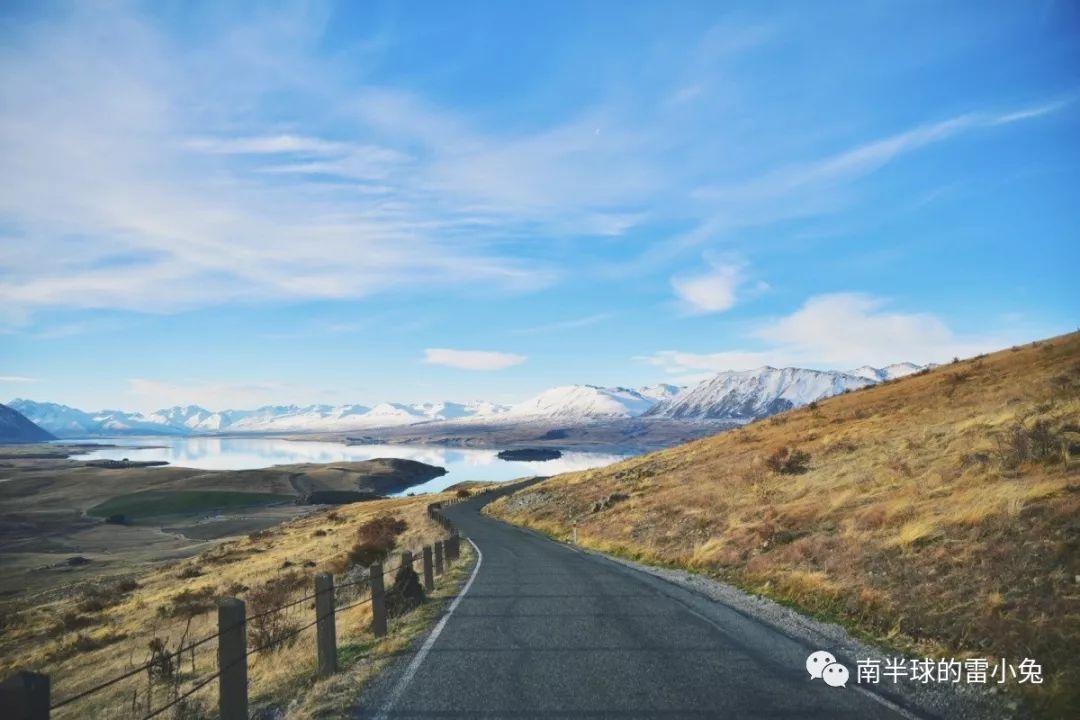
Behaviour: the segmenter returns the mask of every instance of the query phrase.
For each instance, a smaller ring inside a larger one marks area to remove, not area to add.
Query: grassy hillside
[[[862,634],[907,651],[951,656],[962,654],[1038,660],[1048,675],[1047,683],[1028,694],[1049,717],[1080,705],[1080,378],[1080,333],[937,368],[930,372],[837,397],[705,439],[601,469],[563,475],[493,504],[490,513],[560,536],[568,536],[576,520],[581,544],[654,563],[690,568],[840,622]]]
[[[447,533],[427,517],[426,504],[453,496],[448,494],[358,503],[314,514],[242,538],[214,545],[197,556],[124,577],[70,586],[61,594],[54,592],[0,604],[0,678],[15,669],[33,669],[51,675],[54,702],[147,662],[156,638],[169,650],[216,631],[215,609],[217,596],[240,596],[247,600],[251,618],[265,605],[276,606],[311,592],[314,572],[329,571],[338,575],[338,583],[358,577],[350,566],[359,532],[378,518],[392,518],[405,522],[388,540],[395,554],[404,549],[418,550]],[[249,672],[252,700],[256,705],[293,700],[312,685],[314,658],[313,631],[306,631],[292,645],[252,656]],[[366,604],[337,613],[337,625],[343,662],[348,666],[360,655],[381,657],[396,651],[432,612],[402,619],[388,637],[377,642],[369,633],[370,606]],[[101,693],[53,712],[54,718],[141,717],[145,712],[128,709],[134,692],[144,702],[148,676],[143,672]],[[216,640],[181,658],[176,674],[183,691],[215,670]],[[314,611],[308,601],[272,617],[272,629],[308,623]],[[204,713],[192,711],[185,718],[211,717],[217,685],[212,683],[196,697]],[[248,633],[255,639],[261,626],[252,620]],[[156,702],[160,704],[166,691],[159,683]],[[397,557],[390,558],[387,566],[396,566]],[[347,592],[340,601],[353,599]]]

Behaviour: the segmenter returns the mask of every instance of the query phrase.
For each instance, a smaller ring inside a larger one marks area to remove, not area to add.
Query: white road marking
[[[915,714],[895,703],[857,684],[849,684],[844,687],[858,692],[878,703],[886,707],[907,720],[923,720],[922,716]],[[679,603],[691,614],[695,616],[716,628],[722,632],[727,632],[719,623],[688,606],[682,603]]]
[[[437,624],[425,641],[422,646],[406,669],[381,709],[374,720],[385,720],[402,695],[441,633],[450,617],[469,590],[475,579],[482,563],[482,553],[478,547],[471,539],[467,538],[477,554],[477,562],[468,581],[449,607],[446,613]]]

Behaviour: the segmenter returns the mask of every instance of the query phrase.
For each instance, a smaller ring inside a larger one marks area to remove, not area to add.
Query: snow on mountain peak
[[[566,385],[549,389],[523,402],[513,406],[507,414],[516,417],[574,419],[590,419],[636,417],[642,414],[655,404],[652,400],[631,389],[623,388],[607,388],[591,385]]]
[[[276,405],[247,410],[225,410],[213,412],[196,405],[167,407],[146,415],[109,409],[91,413],[58,404],[16,399],[8,405],[47,431],[64,438],[99,435],[235,433],[334,432],[432,422],[488,422],[494,419],[511,421],[558,420],[564,422],[620,419],[646,416],[685,420],[751,420],[852,389],[908,375],[922,369],[911,363],[899,363],[882,368],[866,366],[847,372],[765,367],[752,370],[723,372],[689,389],[666,383],[636,389],[590,385],[567,385],[551,388],[512,407],[487,401],[457,402],[381,403],[370,408],[363,405]]]
[[[766,366],[752,370],[722,372],[681,393],[675,397],[657,404],[647,415],[688,420],[711,420],[716,419],[746,421],[760,418],[831,396],[916,372],[922,368],[910,363],[901,363],[883,368],[864,367],[850,372],[824,371],[789,367],[781,369]]]

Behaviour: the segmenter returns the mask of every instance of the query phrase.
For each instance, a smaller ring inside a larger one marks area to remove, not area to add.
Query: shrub
[[[1061,435],[1053,430],[1045,420],[1038,420],[1029,428],[1018,422],[996,437],[996,454],[1002,467],[1012,471],[1027,461],[1052,462],[1061,459],[1064,445]]]
[[[199,577],[203,574],[201,570],[198,566],[187,566],[178,573],[176,577],[179,579],[190,579]]]
[[[312,536],[315,537],[325,537],[327,534],[326,530],[322,529],[318,529],[313,532]]]
[[[350,564],[366,566],[383,561],[393,549],[396,543],[397,536],[404,532],[408,525],[404,520],[382,515],[360,526],[357,531],[357,541],[348,554]]]
[[[785,446],[775,449],[765,461],[767,467],[777,473],[782,474],[799,474],[807,472],[810,456],[808,452]]]
[[[385,599],[386,612],[389,617],[398,617],[418,607],[425,600],[425,594],[420,582],[419,576],[411,566],[402,566],[397,570],[392,587],[386,592]]]
[[[289,646],[296,640],[299,621],[285,609],[274,611],[288,603],[295,592],[306,584],[307,580],[303,574],[294,571],[279,576],[251,589],[247,596],[249,623],[251,630],[251,644],[256,647],[270,649],[278,649]]]
[[[248,586],[240,582],[232,582],[226,590],[226,595],[234,597],[246,592],[249,588]]]
[[[90,626],[94,623],[94,619],[74,612],[66,612],[53,627],[51,634],[54,636],[61,635],[65,633],[83,629]]]
[[[82,598],[77,604],[77,609],[82,612],[98,612],[122,602],[126,595],[139,587],[138,583],[129,577],[105,586],[94,587],[84,591]]]
[[[462,498],[462,499],[471,497],[472,493],[468,490],[463,488],[458,490],[457,490],[455,494],[457,498]]]
[[[126,639],[127,635],[114,630],[110,630],[100,635],[95,636],[79,634],[72,640],[57,647],[49,653],[49,660],[59,661],[80,653],[91,652]]]
[[[170,600],[169,604],[158,608],[157,613],[159,617],[186,618],[191,618],[214,609],[215,589],[212,585],[197,589],[186,589],[177,594]]]
[[[971,376],[971,372],[958,371],[944,375],[944,379],[947,386],[947,396],[952,398],[952,396],[962,383],[966,382]]]
[[[152,679],[166,680],[172,678],[176,670],[176,665],[174,661],[174,654],[168,648],[165,640],[160,638],[153,638],[148,645],[150,656],[148,671]]]

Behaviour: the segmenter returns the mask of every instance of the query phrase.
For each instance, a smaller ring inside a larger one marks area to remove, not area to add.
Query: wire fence
[[[249,592],[246,601],[235,598],[219,598],[215,608],[174,619],[167,633],[160,627],[149,628],[145,661],[135,663],[131,657],[129,669],[58,699],[51,698],[49,677],[28,672],[19,672],[0,683],[0,706],[14,709],[11,720],[46,720],[58,710],[73,717],[96,717],[123,720],[149,720],[171,711],[171,718],[209,718],[215,705],[221,720],[248,720],[248,672],[251,660],[293,646],[306,631],[316,630],[314,666],[320,676],[337,672],[337,619],[362,606],[370,606],[370,620],[365,632],[377,639],[388,633],[386,577],[393,575],[396,581],[411,582],[431,593],[435,579],[460,557],[460,536],[441,510],[459,499],[427,506],[428,517],[450,532],[447,537],[415,552],[401,551],[401,561],[385,568],[380,562],[368,567],[361,577],[336,584],[329,573],[316,574],[314,591],[298,586],[291,589],[293,595],[267,606],[267,598]],[[138,682],[127,692],[105,692],[124,682]],[[208,697],[216,680],[218,688],[217,698]],[[197,639],[189,639],[197,628],[205,629]],[[209,629],[216,608],[216,629]],[[400,591],[395,584],[390,593]],[[356,634],[355,617],[351,629]]]

